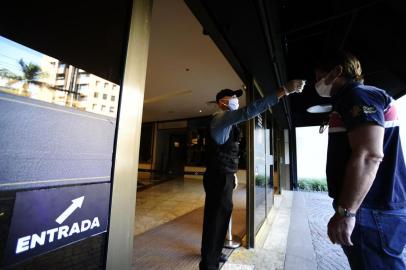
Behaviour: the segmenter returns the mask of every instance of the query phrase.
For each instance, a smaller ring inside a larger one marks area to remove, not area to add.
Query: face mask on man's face
[[[231,111],[236,110],[239,108],[239,103],[238,98],[232,98],[230,99],[229,99],[228,103],[228,107]]]
[[[336,79],[336,78],[329,84],[327,85],[325,82],[326,79],[330,73],[329,72],[326,76],[321,79],[315,84],[315,88],[318,94],[322,97],[331,97],[331,93],[332,87],[333,84]]]
[[[315,84],[315,88],[318,94],[322,97],[331,97],[331,92],[332,84],[327,85],[325,82],[325,78],[322,78]]]

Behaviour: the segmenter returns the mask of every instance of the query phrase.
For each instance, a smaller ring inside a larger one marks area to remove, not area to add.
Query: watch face
[[[354,213],[352,213],[348,211],[349,210],[343,208],[340,206],[337,207],[337,212],[340,216],[347,217],[354,217],[357,215]]]

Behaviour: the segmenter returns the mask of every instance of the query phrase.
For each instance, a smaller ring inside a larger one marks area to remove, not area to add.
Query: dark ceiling
[[[329,100],[318,97],[314,89],[313,64],[315,57],[324,51],[333,48],[341,48],[352,52],[360,58],[363,67],[366,83],[384,88],[396,98],[405,94],[406,84],[406,40],[404,32],[406,28],[406,1],[396,0],[369,1],[363,0],[344,1],[340,0],[315,0],[311,1],[285,0],[246,0],[234,1],[202,0],[184,0],[202,25],[205,33],[211,37],[243,80],[248,86],[254,78],[264,93],[273,91],[279,84],[293,78],[307,79],[308,83],[302,95],[293,95],[274,108],[274,114],[283,126],[298,126],[319,125],[328,116],[324,114],[311,114],[306,111],[308,107],[318,104],[328,104]],[[7,1],[2,4],[2,15],[0,19],[0,34],[27,46],[72,64],[116,83],[120,83],[125,52],[131,2],[127,0],[112,1],[72,0],[62,4],[50,1]]]
[[[259,83],[265,92],[274,91],[276,85],[283,83],[288,79],[298,78],[308,80],[302,95],[290,95],[288,104],[276,105],[276,111],[282,107],[291,113],[292,126],[302,126],[319,125],[328,118],[328,114],[311,114],[306,111],[310,106],[329,103],[328,99],[319,97],[314,88],[313,63],[316,57],[326,51],[337,49],[344,49],[358,56],[362,65],[366,84],[372,84],[385,89],[396,98],[406,93],[406,50],[406,41],[404,31],[406,24],[406,1],[393,0],[379,1],[360,1],[322,0],[304,1],[282,0],[277,1],[251,0],[230,2],[210,0],[185,0],[205,29],[230,61],[239,63],[233,67],[240,73],[251,74]]]
[[[312,115],[305,111],[309,106],[329,103],[328,99],[318,97],[314,87],[313,62],[316,56],[325,51],[336,49],[343,49],[351,52],[359,58],[362,66],[366,84],[371,84],[383,88],[396,98],[406,93],[406,39],[405,33],[406,21],[406,1],[388,1],[289,1],[280,1],[280,14],[283,32],[286,43],[285,49],[288,66],[288,77],[292,78],[297,77],[308,79],[308,84],[302,95],[291,95],[291,104],[293,121],[295,126],[302,126],[319,124],[327,115]]]
[[[280,31],[278,27],[279,23],[277,10],[276,1],[255,1],[251,0],[237,1],[197,0],[184,0],[204,28],[204,32],[209,35],[226,57],[250,90],[254,80],[262,92],[265,94],[275,90],[280,83],[285,81],[285,71],[284,53]],[[288,114],[287,103],[284,101],[273,108],[273,112],[280,126],[285,127],[292,127],[291,119],[285,116]]]

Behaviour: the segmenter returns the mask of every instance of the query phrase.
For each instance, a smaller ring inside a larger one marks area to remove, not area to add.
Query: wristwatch
[[[353,213],[344,208],[340,206],[338,206],[336,210],[336,212],[339,216],[346,217],[355,217],[356,215],[356,213]]]

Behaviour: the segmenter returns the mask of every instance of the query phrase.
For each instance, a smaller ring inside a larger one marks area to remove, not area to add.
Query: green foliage
[[[45,85],[46,84],[41,81],[42,78],[47,77],[48,74],[47,74],[41,70],[41,67],[37,65],[32,63],[28,63],[28,64],[22,59],[21,58],[18,62],[22,75],[17,75],[10,71],[6,69],[0,69],[0,76],[9,79],[8,85],[10,86],[18,82],[23,82],[25,90],[27,90],[30,84],[41,86]]]
[[[255,182],[257,186],[262,186],[266,185],[266,179],[265,175],[257,175],[255,178]]]
[[[21,80],[26,81],[30,83],[39,84],[39,80],[45,76],[44,72],[42,72],[41,67],[35,64],[30,63],[26,64],[23,59],[20,59],[19,62],[18,62],[21,68],[23,75],[20,79]]]
[[[299,189],[305,191],[317,191],[326,192],[328,191],[326,179],[315,179],[309,178],[311,179],[306,178],[304,179],[299,179],[298,182]]]

